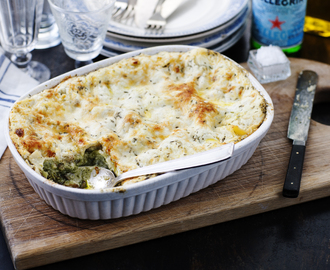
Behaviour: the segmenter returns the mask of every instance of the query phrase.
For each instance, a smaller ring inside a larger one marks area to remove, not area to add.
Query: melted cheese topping
[[[10,135],[19,153],[34,170],[43,175],[43,164],[46,159],[73,161],[91,147],[98,147],[99,153],[103,155],[109,167],[117,174],[140,167],[189,155],[231,142],[238,142],[253,133],[263,122],[266,112],[266,101],[252,85],[248,77],[247,72],[219,54],[205,49],[195,49],[186,53],[172,52],[164,52],[154,55],[141,55],[120,61],[108,67],[102,68],[86,75],[70,78],[52,88],[18,102],[14,106],[10,115]]]

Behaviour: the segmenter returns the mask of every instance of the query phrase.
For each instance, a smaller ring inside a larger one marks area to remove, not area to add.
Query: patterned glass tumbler
[[[75,60],[75,67],[77,68],[92,63],[92,59],[98,56],[102,49],[106,33],[111,16],[112,11],[115,0],[48,0],[59,30],[60,35],[66,54]]]

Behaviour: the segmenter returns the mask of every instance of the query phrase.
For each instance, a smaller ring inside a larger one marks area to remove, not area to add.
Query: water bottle
[[[289,54],[299,51],[302,45],[304,30],[303,32],[306,12],[307,0],[252,0],[252,25],[251,44],[253,48],[259,48],[262,46],[275,45],[280,47],[284,52]]]

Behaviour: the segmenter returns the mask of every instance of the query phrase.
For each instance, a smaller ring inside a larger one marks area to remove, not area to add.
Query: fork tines
[[[117,13],[113,14],[113,18],[117,20],[124,20],[133,17],[135,12],[135,6],[137,2],[137,0],[117,0],[116,3],[118,2],[122,2],[117,4],[123,8],[119,8],[118,11],[113,10]]]
[[[166,24],[166,21],[161,14],[162,8],[162,6],[164,2],[164,0],[158,0],[158,2],[156,6],[153,15],[147,20],[146,27],[144,28],[149,29],[156,30],[158,31],[164,28]]]
[[[114,18],[119,16],[127,9],[128,5],[128,0],[117,0],[114,5],[113,11],[112,13],[112,17]]]
[[[158,13],[157,13],[153,15],[147,22],[146,28],[149,29],[159,30],[163,28],[166,24],[166,20]]]

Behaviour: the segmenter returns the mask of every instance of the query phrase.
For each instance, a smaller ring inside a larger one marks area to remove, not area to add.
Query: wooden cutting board
[[[300,194],[298,198],[292,199],[282,197],[282,188],[291,149],[292,142],[286,138],[287,129],[298,73],[304,69],[315,70],[319,75],[319,81],[316,93],[315,103],[321,100],[330,102],[330,66],[312,61],[297,59],[291,59],[292,76],[284,81],[263,85],[271,96],[275,109],[275,117],[271,128],[248,163],[239,170],[225,179],[207,188],[171,204],[131,217],[102,221],[79,220],[65,216],[50,207],[35,193],[22,172],[12,158],[11,153],[7,150],[0,162],[0,216],[4,232],[15,266],[19,269],[24,269],[98,252],[194,229],[268,211],[328,196],[330,195],[330,127],[312,120],[306,152]]]

